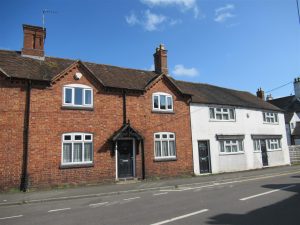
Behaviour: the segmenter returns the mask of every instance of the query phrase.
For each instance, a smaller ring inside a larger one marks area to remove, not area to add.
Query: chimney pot
[[[273,98],[271,94],[269,94],[268,96],[267,94],[266,100],[268,101],[273,100]]]
[[[300,98],[300,78],[298,77],[299,78],[295,78],[294,81],[294,88],[295,96],[296,98]]]
[[[256,93],[257,97],[263,99],[261,100],[265,100],[265,95],[263,90],[261,89],[263,88],[259,88]]]
[[[22,56],[26,57],[30,57],[36,59],[44,60],[44,43],[46,36],[46,29],[42,28],[43,27],[29,25],[23,24],[24,41],[22,51]]]

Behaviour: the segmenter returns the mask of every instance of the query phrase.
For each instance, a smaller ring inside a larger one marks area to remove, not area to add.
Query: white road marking
[[[91,204],[88,206],[92,207],[96,207],[104,205],[108,203],[109,202],[103,202],[99,203]]]
[[[70,208],[62,208],[60,209],[55,209],[47,211],[50,213],[53,212],[63,211],[72,209]]]
[[[239,199],[242,201],[243,201],[257,197],[269,194],[280,191],[281,190],[287,189],[293,187],[297,185],[291,185],[278,189],[274,190],[265,192],[258,194],[243,198]]]
[[[128,201],[136,199],[139,199],[141,197],[133,197],[131,198],[123,199],[124,201]]]
[[[178,220],[179,220],[195,215],[203,213],[208,211],[208,209],[204,209],[199,211],[198,211],[187,214],[181,216],[175,217],[167,220],[161,221],[150,225],[160,225],[172,222]]]
[[[120,203],[120,201],[115,201],[111,202],[105,205],[105,206],[109,206],[114,205]]]
[[[156,193],[152,195],[155,196],[156,196],[168,194],[168,192],[163,192],[161,193]]]
[[[13,216],[0,218],[0,220],[10,219],[15,218],[23,217],[23,215],[16,215],[18,216]]]

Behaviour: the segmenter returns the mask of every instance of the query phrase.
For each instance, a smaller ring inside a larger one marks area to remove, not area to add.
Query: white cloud
[[[166,21],[166,17],[164,15],[160,15],[156,14],[150,12],[150,10],[146,10],[145,14],[144,28],[149,31],[153,31],[157,30],[159,25]]]
[[[141,0],[142,3],[146,4],[151,7],[157,6],[158,7],[172,6],[176,6],[179,7],[182,12],[185,12],[189,10],[192,10],[194,14],[194,16],[196,19],[199,15],[199,11],[198,7],[197,2],[196,0]]]
[[[199,73],[197,69],[192,67],[193,68],[189,68],[183,67],[185,66],[181,64],[177,64],[176,66],[175,64],[174,70],[172,72],[174,75],[179,76],[194,77],[198,75]]]
[[[165,25],[173,26],[181,23],[183,22],[179,19],[172,19],[165,16],[166,15],[152,13],[149,9],[143,12],[139,18],[134,12],[129,13],[131,14],[125,17],[126,21],[130,26],[139,25],[148,31],[154,31],[162,29]]]
[[[226,21],[227,19],[235,17],[234,13],[233,15],[233,11],[235,8],[236,7],[232,4],[228,4],[224,6],[219,8],[215,9],[215,17],[214,21],[217,22],[221,23]]]

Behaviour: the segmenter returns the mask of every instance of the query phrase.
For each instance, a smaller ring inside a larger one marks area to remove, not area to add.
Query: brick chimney
[[[296,98],[300,98],[300,77],[296,78],[294,80],[294,88],[295,96]]]
[[[259,88],[256,93],[257,97],[263,99],[261,100],[265,100],[265,96],[264,91],[260,88]]]
[[[46,36],[46,30],[41,27],[23,24],[24,42],[22,50],[22,56],[27,57],[29,57],[37,59],[44,60],[44,43]]]
[[[156,47],[156,51],[153,56],[154,56],[154,58],[155,72],[159,74],[163,73],[167,75],[168,75],[167,57],[167,51],[164,46],[165,45],[161,44],[160,45],[157,49]]]

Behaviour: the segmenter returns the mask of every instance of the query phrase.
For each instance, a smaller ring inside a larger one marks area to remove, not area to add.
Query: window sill
[[[236,122],[236,120],[220,120],[214,119],[210,119],[209,122]]]
[[[161,110],[152,110],[152,113],[165,114],[175,114],[174,110],[170,111],[166,111],[168,110],[165,111]]]
[[[263,122],[263,124],[270,125],[279,125],[278,121],[277,123],[273,123]]]
[[[88,163],[84,164],[64,164],[66,165],[62,164],[58,167],[61,169],[66,169],[79,168],[83,168],[94,167],[94,163]]]
[[[243,152],[232,152],[228,153],[222,153],[218,154],[221,156],[232,155],[240,155],[245,153]]]
[[[94,111],[94,108],[92,107],[88,107],[74,106],[61,106],[61,109],[64,110],[81,110],[90,111]]]
[[[175,158],[156,158],[152,161],[156,162],[160,162],[173,161],[177,161],[177,160],[176,156]]]
[[[277,149],[273,150],[267,150],[267,152],[273,152],[282,151],[282,149]],[[261,151],[254,151],[254,153],[261,153]]]

